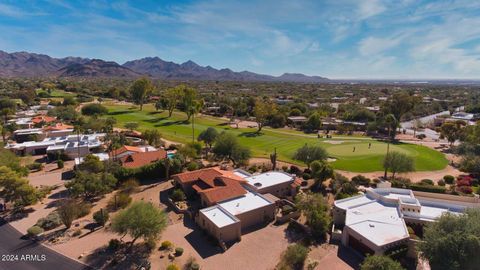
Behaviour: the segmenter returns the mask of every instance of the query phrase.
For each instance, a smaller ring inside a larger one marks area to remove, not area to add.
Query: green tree
[[[383,166],[385,170],[385,176],[387,171],[390,171],[392,174],[392,178],[395,179],[395,174],[398,173],[402,173],[414,171],[414,162],[413,158],[405,154],[400,152],[393,151],[389,153],[384,157]]]
[[[15,207],[22,208],[29,205],[35,204],[39,198],[39,194],[35,188],[29,184],[28,180],[21,177],[21,175],[9,168],[10,167],[2,166],[0,168],[0,197],[3,198],[7,202],[14,202]]]
[[[480,256],[477,255],[480,248],[480,210],[476,209],[471,209],[466,211],[466,215],[459,215],[447,213],[443,215],[435,222],[429,223],[424,229],[424,239],[418,244],[418,248],[422,256],[428,260],[432,269],[449,269],[453,270],[466,269],[477,269],[480,264]]]
[[[159,146],[163,144],[161,139],[162,137],[161,133],[156,129],[147,129],[142,133],[143,137],[147,142],[149,144],[153,146]]]
[[[255,104],[253,112],[255,117],[255,121],[257,122],[258,128],[257,132],[260,132],[263,127],[267,122],[269,116],[276,113],[276,107],[274,103],[260,99],[256,99]]]
[[[215,142],[212,150],[215,155],[220,158],[225,158],[233,162],[234,166],[238,164],[243,164],[247,162],[251,156],[251,152],[247,147],[240,145],[237,139],[234,135],[230,133],[222,132],[218,136]]]
[[[132,238],[131,247],[134,243],[138,238],[149,239],[157,239],[161,233],[167,226],[167,217],[164,211],[161,210],[149,203],[143,201],[133,202],[130,207],[118,213],[113,219],[111,224],[111,228],[113,232],[123,235],[129,234]]]
[[[137,79],[130,88],[130,93],[134,102],[139,105],[140,105],[140,111],[144,110],[143,109],[143,106],[147,98],[150,94],[153,91],[154,87],[152,83],[148,78],[144,77],[143,78]]]
[[[8,98],[1,98],[0,101],[0,114],[3,118],[4,125],[6,122],[7,124],[8,116],[14,114],[15,114],[16,109],[17,105],[16,105],[15,101]]]
[[[108,113],[108,109],[104,106],[100,104],[96,103],[89,103],[91,104],[86,104],[86,105],[82,107],[81,111],[83,115],[92,116],[97,116],[104,115]]]
[[[449,122],[444,123],[440,128],[440,132],[441,138],[446,138],[447,140],[450,144],[452,147],[455,141],[460,139],[462,134],[463,129],[462,129],[465,124],[463,121],[456,121],[455,123]]]
[[[208,127],[208,128],[200,133],[198,137],[198,141],[203,141],[206,145],[208,149],[211,149],[213,144],[218,136],[219,135],[218,131],[214,128],[212,127]]]
[[[363,263],[361,264],[360,269],[363,270],[402,270],[404,269],[399,262],[395,261],[389,257],[385,256],[381,256],[375,255],[373,256],[367,256]]]
[[[305,145],[298,149],[297,150],[294,155],[293,159],[302,161],[306,164],[309,169],[310,167],[310,163],[316,160],[325,160],[328,158],[328,154],[325,149],[320,146],[314,145],[311,146],[306,144]]]
[[[326,234],[329,229],[330,220],[330,216],[328,213],[328,205],[325,201],[322,195],[317,193],[305,193],[297,195],[296,200],[297,206],[301,209],[305,216],[307,221],[307,225],[311,230],[312,236],[318,239],[325,239]]]
[[[309,131],[313,131],[318,130],[321,126],[321,119],[319,114],[315,112],[310,115],[305,123],[305,124],[304,128]]]
[[[79,170],[88,172],[93,173],[99,173],[103,171],[104,169],[104,162],[100,161],[99,157],[92,154],[87,154],[89,155],[85,156],[83,161],[78,167]]]
[[[173,88],[169,88],[165,93],[165,100],[166,106],[168,110],[168,117],[172,117],[171,116],[174,110],[175,109],[182,98],[183,90],[186,86],[184,85],[180,85]]]
[[[187,117],[187,122],[190,121],[190,118],[197,113],[198,113],[203,105],[203,101],[199,100],[198,96],[198,92],[193,88],[185,86],[184,86],[182,87],[181,88],[181,99],[180,99],[182,111],[186,113]]]
[[[322,183],[328,179],[333,177],[334,175],[334,170],[332,166],[325,160],[316,160],[310,163],[311,175],[316,181],[317,188],[318,187],[320,187]]]
[[[292,269],[303,269],[304,263],[309,251],[310,250],[306,247],[300,244],[294,244],[288,246],[282,257],[281,268],[279,269],[285,269],[283,268]]]
[[[82,195],[86,198],[91,198],[99,196],[107,193],[113,190],[117,183],[117,179],[113,175],[106,173],[94,173],[83,171],[77,171],[75,178],[71,181],[65,184],[66,187],[75,198]]]

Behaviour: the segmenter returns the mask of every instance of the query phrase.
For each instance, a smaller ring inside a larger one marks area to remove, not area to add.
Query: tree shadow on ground
[[[164,120],[168,119],[168,117],[158,117],[158,118],[143,120],[143,122],[151,123],[155,123],[160,122]]]
[[[173,121],[165,122],[158,124],[155,125],[155,127],[169,126],[176,125],[186,125],[190,123],[191,122],[189,122],[185,120],[179,120],[177,121]]]
[[[124,110],[120,111],[117,111],[108,113],[108,115],[119,115],[131,113],[131,111],[129,110]]]
[[[69,180],[74,178],[75,174],[73,170],[69,170],[69,171],[62,172],[61,176],[61,180]]]
[[[132,248],[129,248],[130,245],[126,243],[122,243],[118,249],[114,250],[110,249],[106,246],[96,249],[85,258],[87,264],[91,266],[96,269],[141,269],[142,266],[147,268],[148,261],[151,251],[144,243],[134,245]]]
[[[29,214],[34,212],[35,210],[32,208],[26,208],[19,211],[13,212],[4,219],[8,222],[10,222],[17,221],[22,219],[28,217]]]
[[[251,131],[253,132],[243,132],[238,135],[241,137],[258,137],[264,135],[263,133],[255,131]]]
[[[48,199],[63,199],[68,197],[69,193],[70,192],[66,189],[64,190],[63,190],[53,193],[48,196]]]
[[[164,110],[159,110],[161,111],[153,111],[147,113],[150,115],[160,114],[164,112]]]

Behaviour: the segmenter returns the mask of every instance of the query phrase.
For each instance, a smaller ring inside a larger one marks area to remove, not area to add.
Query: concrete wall
[[[252,210],[235,216],[241,221],[241,226],[242,230],[255,225],[261,224],[265,222],[273,220],[275,217],[275,204],[272,203],[263,207]]]
[[[285,182],[287,183],[282,183],[272,186],[259,189],[258,190],[259,193],[263,194],[270,193],[279,198],[284,198],[288,196],[294,196],[295,194],[294,190],[292,190],[291,184],[294,182]]]
[[[237,241],[241,240],[241,222],[237,222],[220,228],[218,227],[212,222],[200,211],[197,219],[197,223],[201,228],[205,230],[211,235],[221,242],[226,242]]]

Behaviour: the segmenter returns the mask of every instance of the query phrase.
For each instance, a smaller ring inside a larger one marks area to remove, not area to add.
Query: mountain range
[[[201,66],[190,60],[184,63],[180,64],[163,60],[157,57],[148,57],[136,60],[129,61],[121,65],[112,61],[106,61],[99,59],[92,59],[77,57],[54,58],[47,55],[24,52],[20,52],[8,53],[0,50],[0,77],[88,77],[109,78],[134,78],[142,76],[147,76],[157,79],[186,80],[242,81],[279,82],[320,83],[330,81],[326,78],[318,76],[309,76],[297,73],[285,73],[280,76],[274,76],[254,73],[248,71],[236,72],[227,68],[221,69],[217,69],[210,66]]]

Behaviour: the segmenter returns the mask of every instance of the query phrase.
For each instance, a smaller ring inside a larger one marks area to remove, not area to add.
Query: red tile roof
[[[109,155],[112,157],[114,157],[120,154],[127,152],[132,152],[137,153],[144,152],[138,147],[125,145],[121,147],[110,152]]]
[[[120,161],[123,167],[128,168],[136,168],[144,166],[166,158],[167,158],[167,155],[166,151],[162,150],[156,150],[158,151],[140,152],[131,154],[124,156],[120,158]]]
[[[206,199],[210,205],[220,201],[238,197],[247,193],[241,184],[247,182],[246,180],[232,173],[234,172],[222,170],[217,167],[212,167],[190,172],[181,173],[173,176],[175,180],[183,184],[192,184],[192,188]]]
[[[55,117],[45,116],[34,116],[31,121],[35,124],[38,124],[43,122],[45,123],[49,123],[57,121]]]
[[[52,126],[48,126],[43,129],[46,131],[56,131],[68,129],[73,129],[73,126],[64,124],[62,123],[56,123],[56,124]]]

